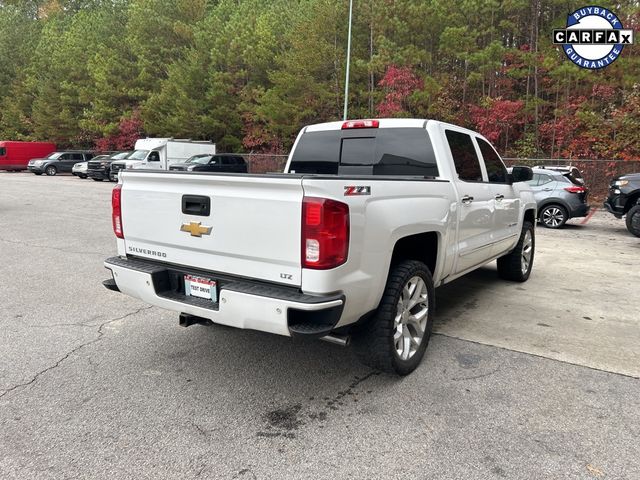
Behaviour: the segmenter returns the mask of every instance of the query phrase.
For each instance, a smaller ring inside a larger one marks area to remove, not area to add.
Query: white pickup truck
[[[290,336],[316,337],[342,344],[351,343],[364,363],[387,372],[406,375],[418,366],[427,346],[433,321],[435,289],[497,258],[499,276],[512,281],[526,281],[534,260],[536,204],[528,184],[532,169],[517,166],[509,174],[498,154],[484,137],[472,131],[433,120],[384,119],[323,123],[303,128],[296,140],[283,173],[261,175],[124,170],[112,195],[113,223],[119,255],[104,261],[113,276],[103,283],[106,287],[180,313],[181,325],[215,323]]]

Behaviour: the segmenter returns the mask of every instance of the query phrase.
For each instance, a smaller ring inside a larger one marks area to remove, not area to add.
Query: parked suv
[[[588,191],[584,185],[575,179],[572,174],[548,169],[533,168],[533,179],[528,182],[534,193],[538,208],[538,217],[542,225],[548,228],[561,228],[569,218],[582,217],[587,215],[590,208],[587,202]]]
[[[565,174],[565,177],[568,173],[572,181],[576,182],[583,185],[585,184],[584,179],[582,174],[578,168],[574,166],[567,166],[557,165],[555,166],[537,166],[532,168],[551,170],[559,172]]]
[[[51,177],[59,173],[67,172],[71,173],[74,165],[80,162],[88,161],[95,156],[95,153],[88,151],[59,151],[51,154],[45,158],[30,160],[28,164],[28,170],[37,175],[45,173]]]
[[[111,165],[113,161],[125,159],[133,152],[131,151],[126,151],[122,152],[117,152],[111,155],[107,155],[93,158],[92,160],[88,162],[87,172],[87,176],[91,178],[95,181],[101,181],[105,180],[116,181],[118,178],[113,179],[110,174]]]
[[[621,218],[626,214],[626,225],[629,232],[636,236],[640,237],[640,173],[634,173],[621,176],[611,180],[608,197],[604,203],[604,207],[617,218]]]
[[[194,155],[185,162],[172,164],[169,169],[176,171],[190,171],[213,172],[222,172],[247,173],[247,166],[243,157],[235,154],[201,154],[199,155]]]

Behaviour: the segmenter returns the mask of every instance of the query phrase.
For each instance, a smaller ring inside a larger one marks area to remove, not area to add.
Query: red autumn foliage
[[[118,132],[112,135],[96,140],[95,145],[97,150],[102,151],[127,150],[133,149],[136,141],[144,135],[143,123],[137,110],[129,117],[123,117],[120,121],[118,128]]]
[[[388,66],[385,74],[378,84],[385,89],[385,99],[377,105],[377,111],[379,116],[384,117],[392,117],[407,111],[406,101],[409,95],[418,90],[424,88],[424,82],[414,73],[412,68],[406,66],[400,67],[393,65]]]
[[[522,127],[525,123],[526,117],[523,112],[524,102],[507,100],[498,97],[494,99],[488,99],[488,105],[486,108],[473,105],[469,106],[471,119],[480,133],[497,146],[500,145],[499,141],[503,136],[506,144],[508,140],[507,134],[513,141],[520,136]]]

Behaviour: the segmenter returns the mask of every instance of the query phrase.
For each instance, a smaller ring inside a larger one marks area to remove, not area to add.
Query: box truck
[[[112,162],[111,167],[111,173],[112,179],[117,178],[118,172],[123,169],[153,169],[168,170],[171,165],[175,163],[182,163],[194,155],[205,154],[216,154],[216,145],[209,141],[194,141],[186,139],[160,138],[146,138],[137,140],[135,146],[135,151],[126,159]]]
[[[0,170],[15,171],[22,170],[26,170],[30,159],[37,158],[44,158],[56,150],[56,144],[48,142],[34,142],[12,141],[0,141]]]

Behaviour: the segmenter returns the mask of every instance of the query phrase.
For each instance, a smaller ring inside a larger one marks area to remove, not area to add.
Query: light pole
[[[349,14],[348,37],[347,50],[346,67],[345,84],[344,105],[344,109],[343,120],[347,121],[348,103],[349,81],[350,61],[351,39],[352,14],[353,0],[349,0]]]

